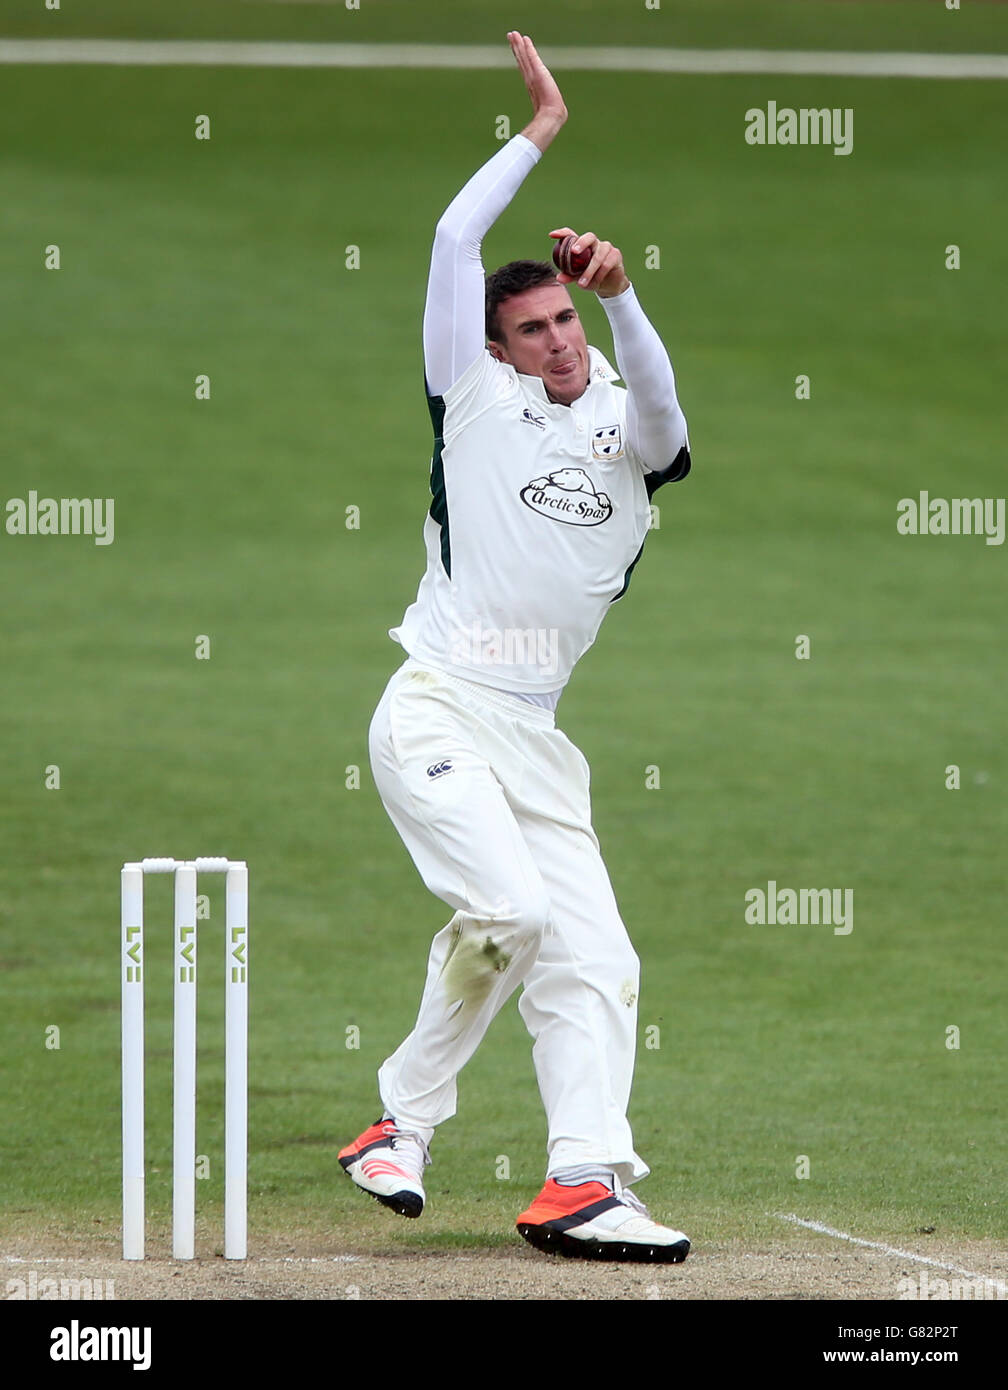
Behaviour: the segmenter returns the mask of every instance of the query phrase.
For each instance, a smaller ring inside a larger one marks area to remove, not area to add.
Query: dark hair
[[[503,301],[524,291],[557,281],[557,271],[552,264],[542,261],[521,260],[508,263],[486,277],[485,306],[486,334],[491,341],[500,341],[500,324],[497,311]]]

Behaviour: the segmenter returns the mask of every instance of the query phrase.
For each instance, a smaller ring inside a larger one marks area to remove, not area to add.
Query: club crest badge
[[[596,429],[593,434],[593,454],[595,458],[602,460],[609,460],[614,459],[623,453],[623,448],[620,424]]]

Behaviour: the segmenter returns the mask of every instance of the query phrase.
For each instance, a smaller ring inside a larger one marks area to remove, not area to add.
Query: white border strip
[[[808,1229],[864,1247],[877,1250],[888,1255],[939,1268],[975,1280],[981,1280],[996,1287],[1000,1293],[1008,1292],[1008,1285],[1003,1281],[982,1274],[967,1270],[955,1265],[894,1247],[881,1242],[869,1241],[837,1230],[821,1223],[802,1219],[793,1214],[778,1214],[778,1219],[802,1226]]]
[[[0,64],[45,64],[153,66],[228,66],[282,68],[375,68],[512,69],[514,60],[505,46],[341,43],[289,43],[225,41],[69,39],[0,39]],[[1008,80],[1008,55],[652,48],[624,47],[546,47],[542,55],[554,69],[668,73],[790,75]]]

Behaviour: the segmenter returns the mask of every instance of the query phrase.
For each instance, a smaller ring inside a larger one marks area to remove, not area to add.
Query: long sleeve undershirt
[[[539,149],[520,134],[507,143],[470,179],[439,220],[435,234],[423,324],[424,359],[428,389],[433,396],[441,395],[459,378],[485,348],[485,275],[481,257],[481,240],[510,202],[541,155]]]
[[[668,354],[657,333],[640,306],[634,288],[631,284],[621,295],[600,300],[609,321],[620,375],[627,388],[627,430],[630,446],[649,469],[659,470],[671,464],[687,441],[686,421],[677,399],[674,373]]]
[[[519,134],[498,151],[467,183],[440,218],[435,233],[423,323],[425,374],[430,394],[442,395],[465,371],[485,348],[485,274],[481,256],[481,242],[541,157],[539,148]],[[628,445],[647,467],[656,471],[670,465],[687,439],[685,419],[677,400],[674,374],[668,354],[630,287],[619,296],[601,299],[612,331],[617,364],[628,393],[627,410]]]

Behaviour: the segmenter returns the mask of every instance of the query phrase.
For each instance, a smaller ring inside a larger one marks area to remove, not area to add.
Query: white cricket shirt
[[[491,356],[485,345],[482,238],[540,158],[539,148],[520,134],[495,154],[454,198],[436,228],[424,316],[424,364],[435,443],[431,467],[432,502],[423,528],[428,563],[416,599],[390,634],[416,660],[553,708],[577,660],[593,642],[610,603],[624,592],[649,529],[649,497],[660,484],[686,476],[690,466],[688,441],[669,357],[632,290],[602,301],[613,332],[617,359],[627,390],[602,354],[589,347],[589,385],[571,406],[551,403],[541,377],[525,376]]]
[[[650,488],[684,473],[688,463],[681,458],[664,474],[649,473],[630,451],[626,436],[626,392],[614,384],[617,375],[601,353],[590,347],[588,390],[570,406],[550,402],[541,378],[522,375],[484,351],[443,395],[429,400],[436,438],[431,480],[433,500],[424,527],[428,564],[415,601],[391,634],[412,656],[477,682],[518,693],[555,691],[566,683],[577,660],[593,642],[611,602],[623,592],[650,525]]]

